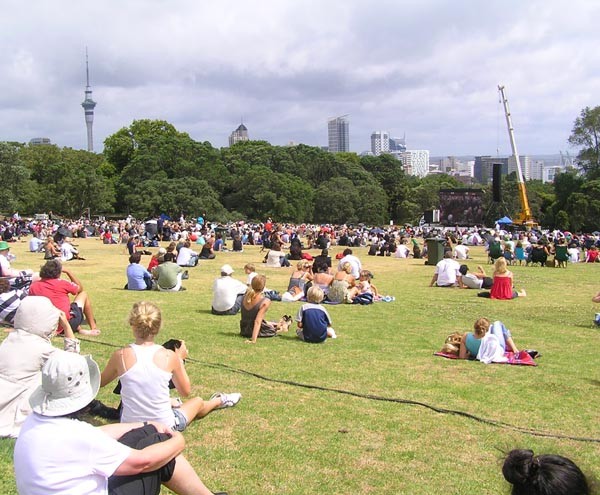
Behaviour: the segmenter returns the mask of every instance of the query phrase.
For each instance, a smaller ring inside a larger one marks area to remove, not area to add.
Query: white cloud
[[[549,0],[491,2],[430,0],[419,1],[315,0],[229,0],[218,2],[143,0],[90,2],[35,0],[26,4],[12,0],[5,3],[0,24],[0,46],[4,55],[0,61],[0,139],[26,141],[35,136],[47,136],[60,145],[85,148],[85,128],[81,104],[85,82],[85,46],[89,46],[91,81],[96,106],[94,128],[96,149],[108,135],[140,118],[164,118],[196,139],[223,146],[243,115],[251,136],[283,145],[291,140],[314,145],[326,144],[326,119],[331,115],[350,114],[352,150],[368,149],[370,132],[380,128],[399,136],[406,131],[409,147],[431,150],[432,154],[494,154],[498,145],[504,153],[510,152],[502,121],[499,132],[497,83],[506,84],[520,151],[524,153],[552,153],[565,148],[573,120],[584,106],[596,106],[600,69],[596,20],[600,12],[596,2]]]

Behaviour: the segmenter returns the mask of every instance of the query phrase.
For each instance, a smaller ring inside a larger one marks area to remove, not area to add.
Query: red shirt
[[[67,319],[71,319],[70,310],[70,301],[69,294],[76,295],[80,289],[78,285],[63,279],[44,279],[32,283],[29,291],[29,295],[38,296],[43,296],[48,298],[56,308],[62,311],[66,314]]]
[[[490,291],[490,297],[493,299],[498,299],[505,300],[512,299],[513,294],[512,279],[511,277],[494,277],[492,287]]]

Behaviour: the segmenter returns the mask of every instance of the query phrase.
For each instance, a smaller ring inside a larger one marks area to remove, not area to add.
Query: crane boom
[[[517,174],[519,194],[521,205],[521,211],[519,217],[514,223],[522,224],[532,226],[536,225],[535,221],[533,218],[527,196],[526,188],[521,166],[518,152],[514,136],[514,129],[512,125],[511,116],[508,104],[508,101],[505,95],[504,86],[500,85],[499,84],[498,89],[501,95],[505,113],[506,120],[512,151],[516,161],[517,169]]]

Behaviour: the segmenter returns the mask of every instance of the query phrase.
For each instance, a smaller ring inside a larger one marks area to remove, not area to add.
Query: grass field
[[[254,246],[241,253],[223,253],[191,270],[185,293],[143,293],[123,291],[127,258],[124,247],[102,245],[98,239],[80,240],[80,249],[87,260],[69,263],[91,295],[102,336],[82,341],[82,353],[91,353],[102,368],[115,348],[133,340],[125,319],[133,302],[145,298],[161,305],[164,324],[158,340],[185,338],[192,356],[187,366],[195,395],[207,397],[217,390],[242,392],[244,398],[237,407],[213,413],[185,430],[187,456],[210,488],[240,495],[329,493],[334,494],[489,494],[509,493],[500,470],[502,453],[519,446],[543,453],[559,453],[575,460],[585,471],[600,478],[600,357],[600,330],[592,325],[594,313],[600,309],[590,301],[599,288],[600,265],[575,264],[563,269],[513,266],[517,288],[526,288],[529,296],[508,302],[478,298],[474,290],[428,288],[433,269],[421,260],[368,257],[364,248],[354,250],[375,276],[373,282],[381,293],[395,295],[396,301],[363,307],[346,305],[328,306],[339,339],[313,346],[296,340],[294,332],[249,346],[239,335],[239,316],[222,317],[210,315],[211,285],[223,263],[230,263],[245,282],[242,266],[254,261],[258,271],[267,275],[267,287],[283,291],[292,269],[269,269],[260,263],[262,256]],[[433,357],[449,332],[470,330],[479,315],[502,320],[511,330],[519,348],[536,348],[542,355],[538,367],[491,365]],[[0,440],[0,475],[3,481],[2,494],[16,494],[12,470],[12,440]],[[28,253],[24,242],[11,249],[18,257],[13,266],[39,268],[42,255]],[[505,425],[493,425],[455,414],[438,412],[403,400],[464,412]],[[269,319],[296,313],[300,303],[272,303]],[[487,261],[482,248],[474,248],[470,269]],[[100,393],[102,401],[114,405],[119,402],[109,386]],[[588,442],[568,437],[595,439]]]

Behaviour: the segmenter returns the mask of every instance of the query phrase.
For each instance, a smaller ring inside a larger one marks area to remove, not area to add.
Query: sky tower
[[[84,109],[85,113],[85,119],[87,130],[87,150],[91,152],[93,151],[93,129],[94,109],[96,105],[92,98],[92,90],[90,86],[89,77],[88,55],[86,46],[86,80],[85,99],[83,103],[81,104]]]

